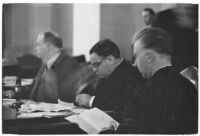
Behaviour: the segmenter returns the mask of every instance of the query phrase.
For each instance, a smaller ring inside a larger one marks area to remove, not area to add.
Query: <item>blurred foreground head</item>
[[[177,7],[173,9],[173,13],[174,12],[176,18],[176,22],[180,27],[188,29],[198,29],[198,4],[178,4],[175,6]]]

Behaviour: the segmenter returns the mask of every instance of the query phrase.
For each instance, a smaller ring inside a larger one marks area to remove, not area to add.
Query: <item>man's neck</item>
[[[162,60],[164,61],[161,61],[154,65],[154,67],[152,71],[152,75],[153,75],[159,70],[163,68],[168,66],[172,66],[171,62],[166,60]]]

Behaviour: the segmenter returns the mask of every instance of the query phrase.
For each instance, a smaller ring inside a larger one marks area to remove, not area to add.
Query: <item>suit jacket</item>
[[[61,97],[63,93],[63,91],[67,91],[67,88],[62,88],[61,90],[61,87],[66,78],[69,78],[79,67],[79,63],[71,57],[67,56],[62,52],[58,58],[49,70],[43,71],[43,66],[41,69],[35,79],[33,83],[33,87],[30,94],[29,98],[34,100],[37,101],[44,102],[57,103],[57,99]]]
[[[130,100],[126,108],[124,113],[123,122],[118,129],[118,133],[130,133],[151,134],[178,134],[197,133],[198,113],[198,100],[197,91],[192,83],[187,79],[182,76],[172,67],[165,67],[156,72],[144,86],[137,90]]]
[[[121,64],[115,69],[107,79],[100,79],[95,89],[93,90],[89,88],[89,86],[84,89],[83,93],[87,93],[95,96],[95,98],[93,102],[92,107],[97,107],[101,109],[102,110],[109,110],[118,112],[122,112],[125,105],[129,97],[140,84],[142,83],[143,79],[141,75],[137,69],[127,62],[128,61],[123,60]]]

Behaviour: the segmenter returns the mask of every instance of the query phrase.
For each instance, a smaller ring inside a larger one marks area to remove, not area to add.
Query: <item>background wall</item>
[[[72,55],[73,51],[73,4],[52,4],[51,7],[51,30],[52,30],[58,33],[62,38],[63,42],[63,46],[66,50],[66,52],[70,55]]]
[[[74,45],[76,38],[74,38],[74,24],[78,22],[74,22],[74,4],[4,4],[3,7],[3,57],[8,58],[9,61],[15,62],[16,58],[26,53],[35,53],[33,51],[36,39],[40,31],[52,30],[57,32],[62,38],[64,47],[70,55],[84,54],[88,56],[88,50],[94,45],[88,45],[89,36],[93,42],[105,38],[109,38],[115,42],[119,47],[121,51],[122,56],[131,61],[132,57],[131,49],[130,44],[133,33],[140,29],[144,27],[143,19],[141,15],[141,11],[146,7],[151,7],[157,12],[170,6],[169,4],[164,6],[161,4],[96,4],[99,9],[90,8],[90,5],[94,7],[94,4],[87,5],[88,11],[85,7],[85,13],[80,14],[87,20],[87,13],[95,11],[94,12],[99,14],[99,23],[96,23],[98,28],[96,32],[99,39],[92,39],[93,34],[82,35],[82,39],[87,38],[87,40],[83,41],[76,40],[76,46]],[[87,45],[84,50],[80,50],[81,49],[78,45]],[[86,27],[83,23],[82,28]],[[82,4],[79,4],[80,9]],[[94,21],[96,16],[94,15]]]
[[[140,12],[142,12],[144,8],[149,7],[155,10],[155,12],[160,11],[161,9],[161,4],[102,4],[101,7],[101,32],[100,30],[101,35],[100,37],[101,39],[105,38],[109,38],[113,40],[120,48],[121,54],[124,57],[128,60],[131,61],[132,59],[131,40],[134,33],[140,29],[144,27],[144,22]]]

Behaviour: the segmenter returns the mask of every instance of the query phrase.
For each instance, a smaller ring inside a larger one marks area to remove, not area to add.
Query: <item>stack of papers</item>
[[[9,105],[7,106],[14,104],[12,103],[16,103],[16,99],[8,99],[4,98],[2,102],[3,102],[3,105]]]
[[[28,102],[24,104],[22,104],[20,109],[18,110],[21,112],[28,112],[39,111],[50,112],[52,111],[57,112],[55,111],[69,110],[75,107],[71,106],[69,106],[58,104],[49,103],[39,102],[35,102],[31,101],[29,102]]]
[[[18,114],[17,118],[31,118],[48,117],[55,117],[66,116],[64,117],[71,115],[75,113],[69,110],[75,107],[72,103],[65,103],[65,102],[61,104],[59,103],[57,104],[51,103],[37,102],[26,100],[22,102],[25,104],[22,104],[20,109],[19,110],[19,116]]]
[[[4,86],[9,87],[11,87],[16,86],[16,82],[17,78],[16,76],[5,76],[3,80]]]
[[[40,112],[26,113],[22,113],[17,116],[17,118],[21,118],[19,119],[26,118],[36,118],[45,117],[49,118],[54,117],[64,117],[69,116],[75,114],[72,112],[68,111],[66,112]]]

